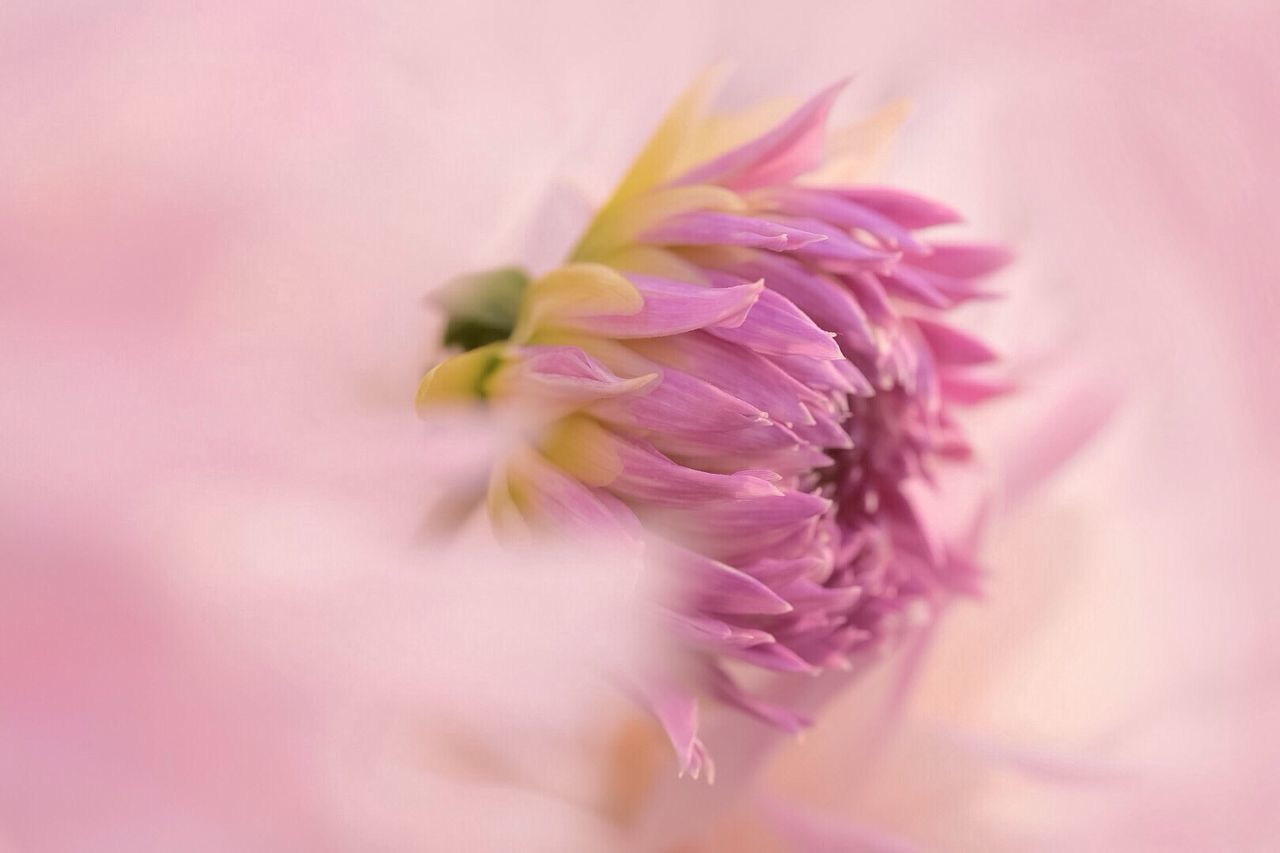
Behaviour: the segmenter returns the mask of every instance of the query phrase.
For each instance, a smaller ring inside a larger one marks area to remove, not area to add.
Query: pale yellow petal
[[[528,542],[531,538],[531,530],[521,506],[527,507],[529,503],[522,480],[509,460],[495,465],[490,476],[486,503],[489,517],[493,523],[495,531],[505,540],[516,542]]]
[[[739,112],[712,115],[703,120],[694,130],[688,143],[681,149],[679,158],[672,165],[672,177],[676,176],[750,141],[777,126],[803,103],[794,97],[783,97],[761,102]]]
[[[631,199],[602,212],[596,219],[573,253],[574,260],[601,260],[632,243],[640,234],[666,219],[684,213],[700,210],[710,210],[724,212],[743,212],[748,206],[736,193],[721,187],[706,185],[696,185],[657,190]]]
[[[634,162],[606,207],[611,206],[657,185],[673,175],[673,165],[679,161],[691,135],[701,122],[710,101],[719,90],[728,71],[728,67],[721,65],[704,72],[675,103],[664,118],[658,129]]]
[[[474,401],[486,396],[485,383],[500,363],[503,343],[493,343],[449,358],[439,364],[426,374],[419,385],[416,400],[418,406],[459,404]]]
[[[555,326],[558,319],[598,315],[630,315],[640,311],[644,304],[643,297],[631,282],[614,269],[598,263],[570,263],[556,269],[531,283],[526,292],[512,340],[519,343],[528,342],[538,330]]]
[[[830,131],[827,137],[827,154],[823,166],[802,177],[798,182],[813,185],[836,185],[854,183],[864,180],[878,169],[895,140],[899,129],[914,109],[911,100],[903,99],[886,105],[869,117],[855,124]]]
[[[542,446],[544,456],[567,473],[589,486],[601,487],[613,482],[622,470],[622,463],[611,447],[607,430],[594,420],[579,415],[563,419],[550,430]]]
[[[703,284],[710,284],[701,269],[670,250],[651,246],[632,246],[623,249],[609,256],[606,261],[610,266],[620,270],[656,276],[672,280]]]

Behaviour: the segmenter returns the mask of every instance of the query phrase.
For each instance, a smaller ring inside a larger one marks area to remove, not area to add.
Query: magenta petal
[[[931,254],[911,260],[913,265],[930,271],[961,278],[976,278],[992,274],[1010,263],[1013,258],[1012,252],[1006,247],[994,244],[970,243],[933,243]]]
[[[942,364],[959,365],[980,364],[996,360],[1000,356],[984,342],[973,336],[937,322],[917,317],[914,321],[937,361]]]
[[[712,336],[708,333],[694,333],[663,341],[661,347],[647,347],[641,343],[635,347],[647,357],[666,365],[675,367],[722,389],[726,392],[767,412],[774,420],[787,425],[805,421],[809,416],[802,402],[820,400],[819,396],[790,375],[761,356]]]
[[[645,299],[641,311],[631,315],[609,315],[572,318],[562,322],[567,327],[581,329],[595,334],[619,338],[642,338],[674,335],[706,327],[740,325],[764,288],[760,282],[729,288],[713,288],[632,274],[630,278]]]
[[[636,393],[617,399],[609,399],[589,407],[592,413],[606,421],[634,426],[663,433],[691,433],[722,432],[741,429],[767,421],[767,413],[716,385],[679,370],[654,364],[654,371],[660,375],[654,382]]]
[[[834,462],[822,449],[807,443],[787,448],[766,452],[757,452],[749,457],[730,454],[706,462],[709,469],[729,472],[743,469],[748,465],[763,465],[780,475],[784,480],[831,466]]]
[[[768,480],[751,473],[717,474],[685,467],[673,461],[645,442],[611,434],[609,452],[616,455],[623,469],[608,486],[609,490],[621,496],[659,506],[679,507],[726,499],[741,499],[778,495],[781,491]]]
[[[786,217],[784,221],[793,226],[814,233],[824,235],[827,239],[801,247],[798,253],[800,257],[837,264],[844,269],[854,268],[884,270],[900,257],[900,253],[866,245],[838,228],[824,222],[810,218]]]
[[[675,456],[695,459],[701,467],[708,467],[712,461],[725,455],[750,454],[782,450],[798,446],[802,442],[790,429],[774,422],[754,424],[739,430],[699,433],[686,431],[650,434],[648,439],[663,452]]]
[[[658,380],[657,374],[630,379],[618,377],[579,348],[572,346],[530,346],[519,349],[518,358],[505,368],[507,384],[534,397],[569,404],[576,404],[628,394],[650,386]]]
[[[680,518],[682,525],[695,533],[742,535],[758,533],[762,530],[775,529],[797,524],[819,516],[829,508],[831,502],[823,497],[799,491],[786,491],[780,494],[752,498],[743,500],[710,502],[687,511]]]
[[[671,552],[667,560],[674,581],[678,589],[691,597],[694,604],[701,609],[727,614],[779,614],[791,612],[792,606],[765,584],[750,575],[721,562],[687,549],[671,546]]]
[[[780,588],[800,578],[811,577],[824,570],[824,559],[813,554],[797,558],[789,558],[763,557],[742,565],[742,570],[775,588]],[[830,553],[826,560],[830,561]]]
[[[782,643],[775,642],[758,645],[732,651],[731,656],[744,660],[767,669],[785,672],[812,673],[817,671],[815,667]]]
[[[957,371],[940,371],[939,381],[941,392],[945,398],[963,404],[977,404],[1009,393],[1017,388],[1017,383],[1006,377],[983,377]]]
[[[865,395],[869,386],[865,378],[857,379],[855,375],[860,377],[855,368],[852,374],[840,366],[848,362],[820,360],[802,356],[771,356],[772,361],[799,381],[812,388],[846,394]]]
[[[989,298],[995,295],[981,284],[982,277],[968,278],[944,274],[923,268],[920,264],[920,258],[912,258],[893,270],[893,276],[900,280],[893,285],[897,292],[902,293],[902,288],[909,288],[914,292],[908,295],[914,301],[936,307],[949,307],[966,300]]]
[[[881,275],[880,280],[889,291],[902,298],[934,308],[946,308],[951,306],[952,301],[943,291],[938,288],[930,275],[906,265],[898,265],[890,275]]]
[[[704,747],[697,736],[698,724],[698,707],[696,697],[688,691],[663,680],[654,679],[639,686],[641,698],[662,725],[676,753],[682,775],[687,772],[697,778],[705,765],[710,774],[710,763]]]
[[[777,292],[788,299],[815,322],[820,328],[842,334],[858,351],[875,351],[874,336],[866,314],[853,295],[838,282],[826,276],[810,270],[794,259],[757,251],[751,261],[738,265],[734,271],[750,279],[763,278],[768,289]]]
[[[869,318],[879,326],[893,326],[897,321],[897,312],[890,301],[883,285],[875,274],[864,271],[859,271],[844,275],[840,278],[845,282]]]
[[[819,407],[815,407],[811,412],[815,422],[809,425],[797,426],[793,428],[798,436],[816,445],[826,448],[836,448],[847,449],[854,446],[841,421]]]
[[[767,187],[750,195],[749,200],[763,209],[778,211],[786,215],[823,221],[845,229],[862,229],[888,245],[909,249],[925,255],[930,250],[915,240],[909,229],[868,207],[856,203],[841,196],[838,192],[819,188],[788,186]]]
[[[714,693],[720,700],[747,713],[776,728],[793,733],[801,731],[812,724],[810,719],[778,705],[750,696],[722,670],[716,667],[711,674],[711,682]]]
[[[848,200],[871,209],[906,228],[917,229],[963,221],[961,216],[951,208],[940,203],[912,193],[888,187],[865,186],[836,188],[828,190]]]
[[[863,596],[864,590],[859,586],[845,587],[834,587],[818,584],[805,579],[800,579],[785,587],[786,598],[797,606],[808,607],[820,607],[834,611],[844,611]]]
[[[735,328],[709,328],[708,333],[763,354],[798,355],[830,360],[843,359],[843,354],[831,334],[821,329],[806,315],[786,298],[771,290],[766,289],[743,323]]]
[[[724,621],[701,613],[676,612],[660,606],[656,608],[660,617],[672,628],[677,631],[685,638],[712,651],[722,651],[727,648],[740,648],[776,641],[772,635],[760,629],[731,625]]]
[[[719,184],[733,189],[742,190],[773,184],[781,184],[816,167],[820,163],[823,151],[824,125],[831,106],[847,83],[843,81],[819,93],[772,130],[690,171],[673,183],[680,185],[706,183]]]
[[[638,539],[641,531],[639,523],[632,511],[609,493],[587,487],[535,453],[521,457],[520,463],[527,478],[534,510],[553,522],[570,530],[594,535],[603,534],[621,535],[628,539]]]
[[[638,238],[641,242],[679,246],[736,246],[767,249],[775,251],[792,251],[826,239],[822,234],[814,233],[795,227],[762,219],[712,211],[698,211],[678,215],[663,221],[644,232]]]

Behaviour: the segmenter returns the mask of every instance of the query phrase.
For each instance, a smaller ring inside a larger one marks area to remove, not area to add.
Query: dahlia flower
[[[500,529],[517,536],[545,529],[615,535],[636,541],[667,586],[645,603],[683,649],[662,672],[632,673],[627,683],[663,723],[685,772],[711,775],[710,759],[697,735],[698,700],[711,697],[783,730],[796,732],[808,723],[801,710],[753,691],[767,672],[812,674],[846,668],[929,620],[938,601],[976,589],[972,553],[945,537],[921,501],[940,466],[970,455],[954,411],[1004,390],[990,371],[994,350],[947,321],[951,308],[990,295],[981,282],[1009,259],[1000,245],[936,240],[929,229],[960,221],[949,207],[904,190],[849,182],[838,145],[826,143],[826,118],[844,83],[823,90],[775,124],[760,110],[737,117],[706,112],[715,83],[708,75],[678,101],[563,264],[536,277],[510,268],[457,280],[438,297],[450,316],[444,341],[463,350],[434,367],[422,381],[417,401],[426,409],[459,402],[477,403],[520,424],[518,446],[494,468],[487,490],[489,512]]]

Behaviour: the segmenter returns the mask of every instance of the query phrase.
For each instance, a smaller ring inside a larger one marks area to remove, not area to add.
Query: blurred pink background
[[[989,539],[986,599],[958,604],[942,627],[900,728],[873,763],[847,762],[864,699],[849,695],[802,744],[780,752],[761,788],[714,816],[704,849],[752,850],[734,831],[744,814],[788,812],[795,849],[1058,850],[1267,850],[1280,832],[1273,804],[1280,791],[1280,629],[1272,515],[1280,506],[1280,302],[1272,233],[1280,216],[1280,7],[1268,2],[914,2],[494,3],[87,3],[13,2],[0,9],[0,548],[0,850],[621,850],[634,841],[601,814],[616,776],[604,745],[630,711],[585,672],[635,652],[628,642],[580,645],[617,593],[585,565],[548,575],[554,603],[530,612],[529,567],[480,543],[444,554],[420,550],[422,509],[498,437],[416,421],[410,401],[438,328],[421,297],[452,274],[492,264],[554,264],[676,93],[710,63],[735,62],[729,101],[804,94],[852,72],[839,120],[909,97],[916,109],[878,165],[877,179],[942,198],[969,214],[968,233],[1012,243],[1021,260],[999,280],[1009,295],[966,318],[1000,344],[1027,390],[975,417],[972,431],[1005,498]],[[489,783],[459,742],[498,754],[503,787]],[[1114,407],[1095,435],[1100,397]],[[828,824],[852,818],[866,835]]]

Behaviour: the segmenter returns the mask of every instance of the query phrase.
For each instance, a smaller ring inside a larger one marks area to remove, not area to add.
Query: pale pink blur
[[[1279,219],[1280,15],[1272,3],[726,2],[455,4],[284,2],[217,4],[18,2],[0,11],[0,429],[4,561],[0,608],[0,850],[613,850],[626,831],[606,818],[610,734],[634,713],[597,674],[631,653],[630,636],[588,645],[625,594],[627,575],[599,577],[593,558],[522,560],[495,550],[473,529],[453,551],[420,547],[431,502],[472,475],[491,445],[468,425],[429,433],[410,408],[437,327],[421,296],[459,271],[516,261],[553,264],[677,91],[710,63],[736,61],[730,100],[804,94],[849,72],[857,75],[837,119],[907,96],[917,107],[877,176],[969,211],[971,232],[1014,244],[1022,260],[1001,282],[1010,296],[970,315],[1011,357],[1027,392],[974,418],[973,432],[1003,490],[986,547],[990,573],[983,601],[958,603],[935,637],[900,723],[879,750],[865,748],[892,672],[874,674],[837,701],[802,745],[783,743],[754,791],[731,783],[733,721],[707,720],[729,754],[702,816],[663,812],[660,789],[646,835],[734,851],[791,839],[796,849],[1057,850],[1264,850],[1278,834],[1280,625],[1269,613],[1280,594],[1270,517],[1280,504],[1280,301],[1271,232]],[[707,793],[671,776],[658,782],[689,798]]]

